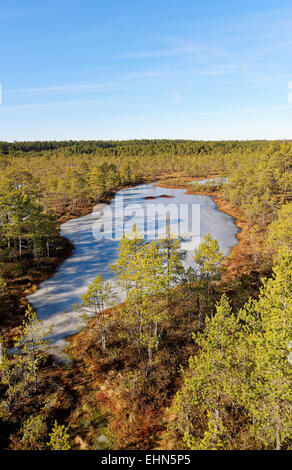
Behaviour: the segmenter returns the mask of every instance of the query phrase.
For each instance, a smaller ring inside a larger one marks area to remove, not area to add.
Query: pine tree
[[[0,402],[0,418],[8,420],[15,407],[21,404],[21,398],[26,386],[25,382],[26,374],[23,365],[23,358],[19,355],[10,356],[7,352],[7,348],[3,337],[0,337],[0,383],[4,388],[3,398]]]
[[[228,447],[227,443],[230,439],[224,424],[224,417],[226,402],[233,403],[234,390],[236,390],[241,378],[238,374],[238,364],[234,352],[239,335],[239,325],[231,310],[228,298],[224,294],[217,305],[215,315],[211,318],[206,318],[205,332],[194,335],[194,339],[199,348],[199,354],[191,357],[189,361],[189,369],[184,372],[184,384],[183,389],[176,398],[173,409],[178,418],[179,428],[184,437],[184,441],[188,448],[195,449],[206,449],[221,448],[223,444],[222,440],[224,435],[224,447]],[[198,428],[198,423],[202,424]]]
[[[44,450],[44,445],[43,441],[47,430],[44,417],[38,413],[38,415],[27,418],[23,424],[22,428],[22,432],[21,445],[25,446],[25,450]]]
[[[245,322],[245,334],[242,339],[248,363],[245,392],[240,399],[248,411],[253,423],[250,430],[256,441],[261,443],[265,448],[280,450],[291,439],[292,422],[291,366],[288,361],[289,345],[292,335],[292,307],[291,303],[292,287],[292,260],[291,253],[285,249],[281,249],[278,255],[279,264],[274,267],[273,278],[264,281],[258,301],[250,301],[240,314],[240,318]]]
[[[182,262],[186,256],[186,252],[182,250],[180,241],[177,236],[177,235],[171,232],[169,220],[168,219],[165,235],[163,235],[160,244],[160,249],[163,256],[165,260],[164,263],[166,275],[168,291],[174,286],[181,280],[183,276],[184,270]]]
[[[203,241],[195,252],[194,258],[199,268],[200,276],[208,281],[213,280],[220,278],[220,276],[222,269],[223,254],[221,250],[220,252],[218,241],[216,239],[212,239],[211,235],[209,233],[203,237]]]
[[[166,257],[161,252],[161,248],[158,242],[150,243],[146,243],[135,225],[134,225],[131,233],[124,237],[121,241],[119,247],[119,258],[112,267],[113,271],[119,276],[120,284],[124,287],[126,296],[126,303],[119,309],[120,321],[123,328],[121,333],[123,337],[127,337],[138,347],[139,355],[144,346],[148,352],[149,365],[152,363],[153,355],[153,351],[158,349],[159,339],[159,326],[162,321],[167,315],[162,293],[166,292],[167,286],[167,277],[165,271],[165,263]]]
[[[166,307],[165,295],[168,284],[168,278],[165,274],[164,267],[165,256],[160,252],[160,247],[159,243],[155,242],[144,248],[144,252],[141,261],[141,269],[139,269],[142,280],[141,313],[142,323],[141,340],[141,344],[146,346],[148,353],[148,362],[151,367],[153,358],[153,351],[158,350],[159,344],[159,325],[169,317]],[[132,291],[128,299],[131,303],[132,295],[136,296],[137,292]]]
[[[58,425],[57,421],[55,421],[54,425],[50,434],[49,435],[50,439],[47,445],[52,450],[70,450],[71,447],[69,441],[69,435],[68,430],[69,428],[64,425]]]
[[[198,270],[199,275],[202,282],[206,287],[206,299],[209,306],[210,312],[213,313],[213,299],[214,295],[213,281],[220,279],[222,271],[223,253],[220,249],[219,245],[217,240],[212,238],[210,234],[204,235],[203,241],[195,251],[194,257]]]
[[[24,245],[32,244],[35,250],[37,242],[42,244],[46,239],[48,248],[49,238],[56,234],[58,225],[57,224],[55,218],[52,214],[44,214],[42,206],[33,198],[21,190],[15,190],[0,197],[0,233],[6,241],[8,248],[13,244],[18,245],[18,254],[20,261],[22,258]]]
[[[186,447],[190,450],[226,450],[227,446],[228,440],[227,441],[228,432],[224,425],[222,420],[220,417],[216,417],[210,412],[208,412],[207,415],[208,428],[201,439],[197,437],[193,436],[189,436],[185,435],[184,440]]]
[[[146,244],[144,237],[142,233],[139,229],[136,224],[134,224],[130,233],[125,233],[119,243],[118,250],[119,256],[115,263],[111,264],[111,269],[117,277],[120,285],[127,295],[133,284],[133,276],[132,272],[135,267],[135,261],[136,257]]]
[[[38,369],[42,359],[46,353],[48,342],[47,336],[49,332],[44,330],[41,322],[38,318],[36,312],[32,311],[32,306],[28,305],[22,325],[19,333],[15,339],[15,347],[19,350],[21,355],[22,355],[27,373],[27,378],[33,380],[35,393],[38,391]]]
[[[89,287],[87,291],[82,297],[82,304],[74,306],[76,310],[81,313],[82,318],[87,324],[94,314],[97,318],[99,323],[99,329],[101,340],[102,348],[106,350],[107,336],[105,309],[110,306],[114,304],[116,296],[112,287],[110,283],[105,281],[102,275],[98,275],[94,280]]]
[[[292,235],[291,231],[292,221],[292,202],[284,204],[278,212],[278,217],[269,227],[268,232],[268,236],[266,241],[266,245],[273,250],[276,255],[279,248],[283,248],[292,249]]]

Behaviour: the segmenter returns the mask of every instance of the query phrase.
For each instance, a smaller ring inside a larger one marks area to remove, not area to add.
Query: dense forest
[[[1,341],[0,388],[0,449],[191,449],[241,450],[254,449],[292,449],[291,341],[292,337],[292,143],[288,141],[239,141],[131,140],[133,141],[0,142],[0,317]],[[163,187],[185,188],[188,192],[213,196],[220,209],[234,216],[241,230],[238,244],[227,258],[223,258],[217,241],[207,234],[193,254],[195,267],[186,269],[183,263],[185,255],[180,243],[168,229],[163,240],[151,243],[144,241],[137,226],[120,241],[118,259],[110,266],[126,300],[117,306],[112,284],[98,273],[79,304],[74,307],[83,322],[81,331],[69,339],[67,363],[58,363],[47,351],[47,339],[37,315],[27,303],[26,296],[68,256],[73,248],[59,233],[60,223],[87,213],[98,202],[108,202],[119,189],[152,180]],[[205,178],[215,178],[204,185],[190,183]]]

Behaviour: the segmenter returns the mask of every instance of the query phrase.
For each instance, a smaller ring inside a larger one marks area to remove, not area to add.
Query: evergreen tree
[[[26,376],[23,365],[23,357],[16,355],[11,357],[7,352],[7,348],[3,337],[0,337],[0,384],[5,388],[0,403],[0,418],[4,420],[9,419],[14,408],[20,405],[22,395],[26,387],[25,380]]]
[[[292,337],[292,307],[291,303],[292,287],[292,260],[291,253],[285,249],[279,251],[279,264],[274,267],[273,278],[265,280],[258,300],[247,304],[240,314],[241,319],[245,322],[245,333],[242,338],[247,361],[249,366],[247,370],[245,392],[240,398],[252,419],[253,424],[250,430],[255,439],[268,449],[281,449],[291,439],[292,419],[291,365],[287,359],[289,352],[289,343]]]
[[[167,290],[167,276],[165,272],[165,255],[161,254],[160,244],[157,242],[147,244],[134,224],[131,234],[122,239],[119,246],[119,258],[112,267],[113,271],[119,276],[120,284],[124,287],[126,296],[126,302],[119,310],[121,324],[124,330],[127,331],[126,336],[138,346],[139,355],[141,353],[141,349],[144,345],[148,352],[149,365],[152,361],[153,350],[157,350],[159,341],[159,326],[162,321],[167,316],[162,294]]]
[[[199,270],[200,276],[208,281],[219,279],[222,269],[223,254],[219,247],[217,239],[212,239],[211,235],[208,234],[203,237],[203,241],[195,251],[194,259],[198,266]]]
[[[284,204],[278,212],[278,217],[269,227],[268,232],[268,236],[266,241],[266,245],[274,251],[276,254],[279,248],[286,248],[292,250],[292,233],[291,229],[292,223],[292,202]]]
[[[49,435],[50,439],[47,445],[50,449],[51,450],[70,450],[71,447],[69,441],[68,427],[64,425],[58,425],[57,421],[55,421],[54,425],[50,434]]]
[[[164,262],[167,282],[168,290],[169,292],[171,287],[175,286],[183,277],[184,270],[182,262],[186,256],[186,252],[182,250],[180,241],[175,233],[171,233],[170,224],[168,220],[165,234],[162,238],[160,242],[160,249],[165,260]]]
[[[220,250],[219,245],[217,240],[212,238],[210,234],[208,234],[203,237],[203,241],[195,251],[194,257],[198,270],[201,281],[205,284],[206,288],[207,301],[211,314],[213,311],[213,303],[214,291],[212,282],[219,279],[222,272],[223,252]]]
[[[133,269],[135,269],[135,263],[136,257],[146,244],[145,240],[143,235],[135,223],[132,228],[131,233],[125,233],[119,243],[118,249],[119,255],[117,260],[111,266],[112,271],[114,272],[118,279],[120,285],[127,295],[129,291],[133,285]]]
[[[19,351],[23,358],[25,368],[27,376],[27,380],[32,379],[34,386],[34,391],[38,392],[38,369],[41,362],[46,353],[48,342],[47,336],[49,332],[44,330],[41,322],[38,318],[36,312],[32,311],[32,306],[28,305],[22,325],[19,333],[15,339],[15,346]]]
[[[178,417],[179,428],[184,437],[185,444],[192,449],[200,449],[206,445],[206,449],[221,448],[223,435],[227,448],[229,438],[224,423],[224,417],[226,402],[232,403],[232,398],[236,387],[240,380],[238,373],[238,364],[234,352],[239,334],[239,325],[231,310],[228,298],[224,295],[217,305],[215,315],[211,318],[207,317],[204,332],[194,335],[194,339],[199,348],[199,354],[191,357],[189,361],[189,368],[184,374],[184,383],[183,390],[176,398],[173,409]],[[201,427],[196,426],[199,422],[203,428],[203,433]]]
[[[32,416],[26,419],[22,427],[22,432],[21,443],[23,447],[27,450],[43,450],[45,446],[43,441],[47,431],[47,427],[45,423],[45,420],[43,416],[39,414],[40,415]]]
[[[106,350],[107,335],[105,311],[106,307],[113,305],[116,298],[116,296],[110,283],[105,281],[102,275],[98,275],[94,280],[89,287],[87,291],[82,297],[82,304],[74,306],[76,310],[81,313],[83,320],[85,320],[87,324],[94,314],[97,318],[99,323],[99,329],[101,340],[102,348]]]

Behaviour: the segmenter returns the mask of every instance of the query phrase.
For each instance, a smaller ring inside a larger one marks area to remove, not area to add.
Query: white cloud
[[[60,106],[73,105],[91,104],[104,102],[101,100],[96,100],[92,99],[90,100],[83,100],[61,101],[55,102],[41,103],[37,103],[29,104],[17,105],[1,106],[0,111],[3,110],[11,111],[18,110],[41,109],[44,109],[52,107]]]
[[[37,93],[48,93],[55,92],[68,93],[91,92],[105,92],[110,91],[121,90],[124,86],[123,81],[129,81],[147,78],[151,78],[160,77],[168,74],[168,72],[158,71],[142,71],[140,72],[135,72],[126,74],[117,78],[116,82],[85,84],[65,85],[61,85],[42,87],[38,87],[24,88],[5,90],[5,94],[14,94]]]
[[[111,91],[118,88],[120,86],[116,83],[107,83],[103,84],[72,85],[50,86],[46,87],[26,88],[10,90],[5,91],[6,94],[25,93],[35,93],[58,92],[79,92],[102,91]]]
[[[120,78],[123,80],[130,80],[148,78],[152,78],[165,76],[169,74],[169,72],[163,71],[144,71],[140,72],[135,72],[127,74]]]
[[[246,66],[243,64],[218,64],[220,65],[211,66],[208,68],[198,70],[199,75],[212,76],[219,76],[224,75],[237,74],[244,73],[246,70]]]
[[[125,58],[157,58],[175,56],[179,55],[196,54],[201,54],[211,49],[207,46],[200,46],[190,45],[182,47],[174,48],[162,49],[147,51],[137,52],[124,54],[122,57]]]

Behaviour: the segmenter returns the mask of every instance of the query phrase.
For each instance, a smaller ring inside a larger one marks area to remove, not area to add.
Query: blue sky
[[[292,138],[292,96],[287,100],[292,87],[292,0],[204,0],[59,0],[44,2],[32,0],[0,0],[0,81],[2,85],[2,103],[0,107],[0,140],[99,139],[164,138],[219,139]]]

